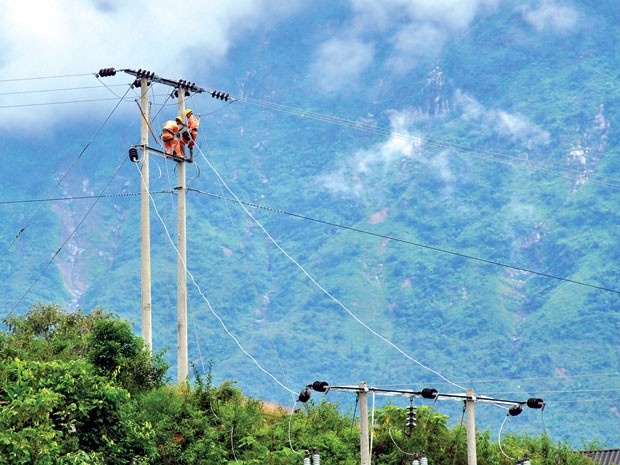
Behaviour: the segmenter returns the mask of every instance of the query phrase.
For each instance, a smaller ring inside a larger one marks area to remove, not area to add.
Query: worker
[[[180,151],[183,155],[184,158],[186,153],[185,148],[186,144],[190,141],[189,133],[183,121],[184,118],[182,114],[176,117],[175,121],[177,125],[178,129],[178,134],[177,136],[179,141],[180,147]],[[187,160],[190,162],[193,160]]]
[[[195,145],[197,138],[200,121],[193,113],[191,109],[185,110],[185,115],[187,119],[187,127],[189,132],[190,140],[188,145],[190,152],[190,156],[189,161],[193,161],[193,149]]]
[[[170,155],[174,155],[178,157],[185,157],[185,153],[181,151],[181,146],[179,140],[175,137],[178,135],[179,129],[177,122],[172,120],[169,120],[164,123],[162,130],[161,138],[164,144],[165,149],[166,153]]]

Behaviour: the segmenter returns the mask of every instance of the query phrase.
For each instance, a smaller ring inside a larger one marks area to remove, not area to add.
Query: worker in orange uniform
[[[186,153],[185,148],[186,144],[190,141],[189,134],[185,125],[183,121],[183,115],[178,115],[175,120],[178,128],[178,132],[177,137],[179,141],[180,147],[180,151],[183,155],[184,158]],[[190,162],[193,160],[187,160]]]
[[[190,156],[189,161],[193,161],[193,149],[195,145],[197,138],[200,121],[193,113],[191,109],[185,110],[185,115],[187,119],[187,126],[190,137],[189,143],[188,144],[190,152]]]
[[[182,152],[179,140],[175,137],[178,135],[179,129],[177,122],[172,120],[169,120],[164,123],[162,130],[161,138],[164,144],[165,150],[167,154],[171,155],[175,155],[179,157],[185,157],[184,151]]]

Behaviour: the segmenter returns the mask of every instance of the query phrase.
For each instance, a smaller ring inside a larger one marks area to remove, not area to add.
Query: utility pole
[[[431,400],[446,400],[465,401],[467,421],[466,425],[467,431],[468,465],[477,465],[476,448],[476,434],[474,404],[477,402],[509,405],[508,416],[518,416],[523,410],[524,405],[532,409],[539,409],[544,408],[545,404],[541,398],[531,398],[526,401],[521,401],[502,399],[497,399],[485,396],[476,396],[472,388],[466,389],[464,394],[443,394],[432,388],[425,388],[419,391],[409,390],[396,390],[367,387],[366,382],[361,382],[356,386],[330,386],[326,381],[314,381],[303,389],[297,399],[301,402],[307,402],[311,396],[310,389],[320,392],[326,393],[330,391],[353,392],[357,394],[360,405],[360,445],[361,465],[370,465],[371,460],[369,442],[368,410],[367,397],[369,392],[380,394],[407,396],[410,400],[414,397]]]
[[[360,382],[358,394],[360,406],[360,447],[361,465],[370,465],[369,433],[368,416],[368,390],[365,382]]]
[[[473,389],[469,388],[466,391],[466,398],[465,402],[466,416],[467,444],[467,451],[468,465],[477,465],[476,442],[475,412],[475,404],[476,398]]]
[[[150,241],[150,210],[149,187],[149,150],[147,150],[149,134],[148,82],[146,77],[140,78],[141,98],[141,104],[140,106],[142,115],[141,128],[141,137],[142,155],[140,165],[141,181],[141,284],[142,306],[142,335],[146,345],[149,349],[152,349],[152,317],[151,284]]]
[[[177,222],[178,244],[178,278],[177,295],[178,317],[178,384],[180,385],[186,382],[188,377],[188,341],[187,318],[187,271],[186,248],[186,164],[184,161],[177,164],[177,174],[178,184],[177,188],[178,202],[178,215]],[[178,115],[184,117],[186,90],[181,85],[178,89]]]

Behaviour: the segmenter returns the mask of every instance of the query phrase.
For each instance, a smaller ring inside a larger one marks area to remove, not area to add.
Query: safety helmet
[[[192,110],[190,109],[186,109],[185,112],[186,117],[188,114],[192,113]]]
[[[176,120],[181,121],[179,122],[183,123],[183,117],[184,116],[180,115],[176,117]]]

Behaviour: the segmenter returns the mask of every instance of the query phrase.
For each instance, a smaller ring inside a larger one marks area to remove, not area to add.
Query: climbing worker
[[[197,138],[200,121],[193,113],[191,109],[185,110],[185,115],[187,119],[187,127],[189,132],[190,140],[188,145],[190,152],[190,156],[189,161],[193,161],[193,149],[195,145]]]
[[[186,144],[190,141],[189,133],[183,121],[184,118],[183,115],[178,115],[175,120],[178,128],[178,132],[177,136],[179,141],[180,147],[180,151],[183,155],[184,158],[186,153],[185,148]],[[193,161],[190,158],[189,162]]]
[[[178,135],[179,129],[177,122],[172,120],[169,120],[164,123],[162,130],[161,138],[164,144],[165,149],[167,154],[172,155],[179,157],[185,157],[185,153],[181,151],[181,146],[179,140],[175,137]]]

